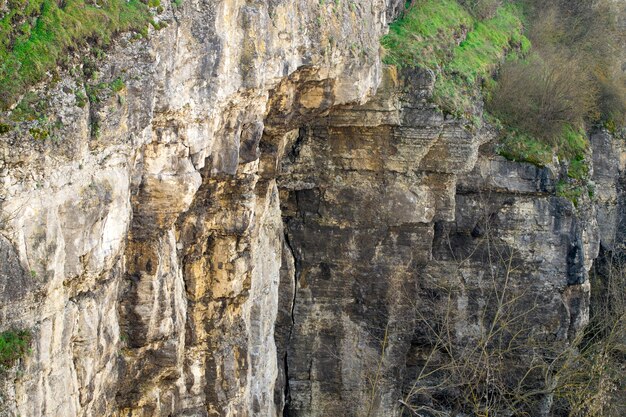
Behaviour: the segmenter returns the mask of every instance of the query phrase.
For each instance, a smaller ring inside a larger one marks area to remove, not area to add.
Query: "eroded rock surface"
[[[566,343],[588,318],[588,272],[600,246],[620,243],[622,150],[605,131],[592,137],[597,199],[578,206],[554,196],[555,172],[504,160],[490,148],[491,132],[444,115],[429,102],[435,76],[428,72],[397,72],[380,64],[379,39],[404,2],[376,0],[353,1],[186,1],[176,10],[167,4],[160,18],[169,25],[138,42],[123,34],[98,69],[104,81],[124,77],[125,87],[108,98],[80,107],[74,92],[85,87],[67,74],[46,90],[51,114],[58,122],[57,140],[35,141],[23,131],[10,131],[0,142],[0,329],[29,329],[34,337],[29,355],[0,376],[0,416],[395,416],[421,354],[428,348],[413,317],[445,285],[455,290],[457,338],[471,337],[484,325],[473,312],[473,303],[485,303],[485,251],[475,250],[487,233],[529,273],[515,275],[514,291],[536,293],[541,330]],[[458,256],[468,259],[459,269]]]
[[[8,415],[48,416],[101,415],[275,415],[274,387],[278,371],[273,336],[283,232],[276,186],[272,175],[261,176],[259,150],[270,90],[287,83],[285,100],[294,119],[314,116],[332,105],[364,100],[375,91],[380,79],[379,42],[387,23],[387,4],[381,0],[325,4],[315,1],[241,1],[186,1],[174,9],[168,1],[159,17],[168,27],[151,33],[149,40],[132,40],[124,34],[98,69],[103,82],[122,77],[126,87],[109,98],[80,107],[73,92],[84,88],[73,78],[66,76],[49,91],[50,110],[60,122],[55,141],[38,142],[15,130],[3,138],[1,151],[2,245],[0,329],[23,328],[33,332],[32,350],[3,394],[0,408]],[[300,122],[285,122],[292,130]]]
[[[294,299],[286,298],[278,324],[285,359],[289,416],[351,415],[388,416],[401,414],[401,404],[433,346],[426,336],[423,319],[433,324],[449,316],[450,343],[465,347],[469,340],[481,338],[489,327],[484,306],[495,303],[494,286],[516,301],[515,309],[529,325],[523,330],[562,350],[588,321],[589,301],[588,271],[597,255],[601,239],[598,220],[604,223],[603,230],[614,234],[620,151],[601,148],[613,146],[606,132],[594,136],[594,153],[599,152],[596,177],[607,195],[591,203],[587,197],[575,207],[569,200],[555,196],[557,174],[549,169],[508,161],[495,154],[490,132],[444,116],[428,102],[433,76],[427,73],[405,73],[400,76],[390,70],[376,97],[365,105],[335,108],[328,116],[301,129],[283,162],[279,183],[287,243],[285,257],[293,259],[281,277],[281,293],[295,292]],[[602,241],[611,242],[613,237],[605,236]]]

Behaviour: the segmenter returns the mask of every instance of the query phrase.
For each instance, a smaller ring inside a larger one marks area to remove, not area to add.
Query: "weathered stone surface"
[[[508,161],[493,153],[493,144],[482,146],[493,137],[488,130],[476,132],[455,120],[446,120],[423,99],[429,94],[430,83],[422,81],[423,89],[404,90],[407,81],[428,79],[428,75],[405,74],[401,77],[390,71],[370,104],[332,109],[328,116],[301,129],[292,139],[291,148],[283,160],[279,178],[287,240],[286,255],[290,265],[281,276],[281,292],[296,294],[282,299],[277,326],[279,357],[286,357],[284,368],[288,385],[286,408],[290,416],[390,416],[402,414],[401,400],[420,401],[406,396],[432,346],[426,338],[425,322],[434,325],[449,316],[449,343],[461,348],[484,336],[495,305],[493,286],[515,301],[515,313],[527,324],[519,333],[543,341],[545,349],[564,349],[589,320],[589,270],[598,253],[601,238],[598,222],[617,210],[616,200],[581,197],[578,207],[554,194],[558,175],[546,168]],[[598,178],[605,174],[605,192],[614,197],[619,189],[618,150],[608,148],[598,162]],[[547,395],[533,411],[537,415],[550,415],[551,396]],[[508,361],[512,371],[522,369],[530,359],[522,354]],[[595,151],[613,144],[608,138],[594,137]],[[455,392],[439,393],[454,402]],[[615,227],[615,218],[608,218],[606,228]],[[439,382],[431,377],[428,383],[435,387]]]
[[[422,90],[403,91],[404,81],[390,68],[372,104],[332,110],[327,118],[301,130],[290,152],[283,161],[279,183],[284,189],[283,211],[289,248],[295,266],[292,279],[281,279],[282,288],[296,286],[293,308],[292,319],[278,322],[279,333],[289,333],[286,358],[289,415],[301,416],[350,415],[390,416],[398,414],[406,356],[413,331],[407,318],[411,313],[419,269],[430,262],[435,218],[453,220],[455,176],[470,169],[476,160],[478,147],[485,139],[447,121],[426,102],[421,102]],[[432,147],[457,149],[459,163],[446,154],[431,153]],[[450,134],[464,140],[453,145]],[[374,107],[379,109],[375,118],[369,117]],[[408,111],[397,103],[411,103]],[[423,169],[432,165],[438,169]]]
[[[487,302],[486,252],[481,248],[488,234],[502,253],[513,253],[520,269],[511,291],[536,293],[536,331],[566,343],[588,319],[588,272],[600,246],[611,248],[622,242],[624,151],[605,131],[592,136],[596,201],[585,197],[578,208],[554,194],[557,175],[549,170],[503,160],[489,150],[490,130],[474,131],[466,121],[445,117],[430,101],[435,79],[432,71],[397,72],[380,64],[379,39],[389,19],[399,13],[403,0],[368,0],[355,2],[190,0],[175,9],[166,1],[160,18],[169,25],[140,41],[122,34],[97,69],[103,83],[123,76],[126,86],[112,96],[79,108],[74,91],[84,91],[82,83],[63,73],[58,83],[37,90],[48,99],[51,117],[59,121],[55,140],[34,141],[17,128],[0,139],[0,329],[29,329],[33,334],[32,352],[0,376],[0,416],[400,416],[399,402],[427,344],[414,318],[416,309],[438,320],[443,304],[438,302],[442,285],[454,289],[456,341],[476,337],[484,326],[476,311]],[[459,255],[468,259],[459,269]]]
[[[262,139],[267,109],[271,89],[284,91],[281,129],[292,130],[338,104],[363,101],[375,91],[380,80],[379,39],[386,27],[387,3],[382,0],[322,4],[316,1],[208,1],[186,1],[174,9],[168,1],[158,18],[169,25],[138,42],[123,34],[97,69],[102,83],[122,77],[126,87],[112,96],[79,108],[74,92],[84,87],[66,73],[47,93],[50,112],[60,121],[56,141],[36,142],[15,130],[0,142],[1,252],[0,330],[25,327],[33,332],[33,347],[1,408],[5,414],[34,416],[123,415],[271,415],[281,412],[274,404],[274,387],[278,370],[273,336],[283,235],[276,185],[268,168],[278,156],[267,150],[271,141]],[[390,16],[398,11],[390,6]]]

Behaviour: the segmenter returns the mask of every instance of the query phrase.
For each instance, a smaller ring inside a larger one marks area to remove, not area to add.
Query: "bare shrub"
[[[458,275],[470,259],[483,261],[485,274],[480,280],[480,297],[484,302],[475,302],[478,330],[459,337],[459,299],[459,288],[451,280],[450,285],[441,284],[414,302],[416,338],[421,349],[416,356],[415,373],[408,382],[404,396],[400,401],[405,416],[434,417],[454,415],[514,417],[547,416],[570,417],[620,417],[626,412],[626,372],[626,301],[624,295],[626,284],[626,257],[607,253],[598,261],[592,274],[592,314],[590,322],[586,327],[570,335],[571,339],[555,338],[543,331],[540,318],[545,317],[541,302],[531,291],[518,284],[527,271],[523,262],[518,262],[516,253],[488,237],[490,225],[486,225],[487,237],[468,253],[454,258],[458,269],[450,271],[451,276]]]
[[[620,38],[622,34],[617,25],[615,6],[610,0],[525,0],[529,16],[527,32],[533,46],[533,54],[526,59],[506,63],[500,72],[497,85],[492,92],[488,108],[510,127],[522,130],[539,138],[549,140],[562,131],[565,123],[578,128],[589,122],[603,121],[618,124],[623,123],[626,113],[626,78],[621,70]]]
[[[572,364],[562,372],[562,377],[568,381],[568,385],[564,385],[556,392],[557,398],[562,398],[567,405],[569,416],[582,417],[620,417],[626,415],[626,298],[624,294],[626,287],[626,255],[620,250],[607,251],[603,249],[590,274],[591,290],[591,319],[579,346],[581,354],[572,358]]]
[[[589,74],[579,66],[577,62],[555,52],[543,56],[535,55],[527,61],[512,61],[505,64],[501,70],[500,77],[489,104],[490,111],[512,125],[537,137],[552,140],[562,132],[565,125],[580,126],[588,115],[597,113],[597,88]]]
[[[617,18],[617,3],[606,0],[553,0],[551,1],[542,1],[536,9],[530,33],[531,40],[540,50],[549,51],[551,47],[568,51],[571,60],[578,63],[579,67],[587,70],[596,88],[600,93],[597,97],[598,102],[596,118],[611,119],[621,124],[626,113],[626,78],[621,70],[621,42],[623,34],[618,25]]]
[[[622,125],[626,124],[626,74],[618,68],[607,70],[611,72],[607,73],[599,71],[595,74],[599,88],[599,103],[600,107],[599,109],[604,121],[608,123],[614,129],[616,125]]]
[[[521,272],[516,264],[514,252],[485,243],[487,247],[476,250],[485,251],[487,262],[481,297],[485,302],[476,302],[482,306],[475,313],[480,324],[477,334],[459,337],[459,323],[457,319],[459,297],[458,288],[441,286],[433,300],[421,299],[420,306],[416,305],[418,336],[429,349],[423,352],[417,375],[410,384],[401,403],[405,407],[405,415],[424,416],[449,415],[449,411],[475,416],[533,416],[545,415],[540,411],[550,406],[551,390],[547,388],[553,386],[551,363],[556,359],[556,344],[552,344],[535,334],[533,319],[538,304],[531,293],[516,288],[513,283]],[[467,259],[463,259],[459,261],[460,269]]]

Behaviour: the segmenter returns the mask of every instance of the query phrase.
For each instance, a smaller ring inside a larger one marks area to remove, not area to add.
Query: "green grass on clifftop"
[[[498,150],[501,155],[511,160],[531,163],[541,167],[550,165],[556,160],[567,165],[567,173],[557,194],[573,199],[578,198],[579,190],[584,188],[589,174],[587,159],[589,141],[581,123],[566,119],[554,128],[551,134],[529,130],[527,125],[516,123],[516,118],[490,108],[490,115],[483,114],[481,102],[485,96],[489,104],[502,82],[502,71],[498,72],[507,65],[531,62],[531,43],[525,35],[525,14],[521,7],[524,3],[502,2],[501,6],[494,6],[486,17],[478,18],[463,6],[464,2],[453,0],[413,0],[401,18],[392,24],[388,34],[380,40],[385,49],[384,62],[403,68],[419,67],[434,70],[436,77],[432,100],[445,112],[471,120],[474,126],[478,126],[484,116],[491,119],[491,124],[499,127],[501,134]],[[540,69],[530,66],[530,81],[541,75]],[[527,107],[521,112],[512,112],[518,116],[536,117]],[[525,92],[524,83],[516,83],[516,87]],[[512,94],[510,100],[516,100]]]
[[[456,40],[473,25],[473,20],[469,13],[454,0],[428,0],[419,4],[419,6],[410,6],[403,17],[390,25],[388,34],[382,38],[382,44],[386,49],[385,63],[403,67],[413,67],[417,66],[434,68],[451,59],[451,51],[456,45]]]
[[[498,9],[494,17],[483,21],[477,21],[465,39],[453,50],[453,59],[445,65],[446,72],[458,74],[471,83],[480,78],[488,77],[503,60],[508,51],[514,49],[520,49],[525,53],[530,47],[530,42],[522,35],[523,27],[519,11],[510,5]]]
[[[8,10],[0,13],[0,109],[5,109],[14,103],[31,86],[44,78],[47,73],[54,70],[68,50],[90,44],[108,44],[115,33],[132,30],[145,33],[151,20],[151,16],[147,5],[138,0],[109,0],[102,2],[89,3],[84,0],[68,0],[61,2],[50,0],[8,0]]]
[[[477,20],[455,0],[427,0],[416,2],[405,12],[404,16],[390,26],[389,34],[383,37],[381,41],[385,51],[384,63],[405,67],[419,67],[432,69],[438,73],[433,100],[445,110],[456,115],[470,115],[472,111],[472,99],[478,87],[490,77],[509,51],[527,51],[531,44],[523,34],[523,27],[520,10],[511,4],[498,8],[492,17],[484,20]]]

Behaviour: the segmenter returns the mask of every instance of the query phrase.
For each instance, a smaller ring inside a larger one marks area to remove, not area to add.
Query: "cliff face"
[[[588,274],[601,242],[612,246],[622,215],[618,185],[625,159],[622,151],[604,131],[592,137],[596,201],[585,200],[577,207],[554,195],[555,172],[508,161],[494,154],[488,129],[475,131],[465,122],[446,117],[429,103],[434,75],[382,69],[378,40],[403,2],[376,0],[352,2],[283,1],[185,1],[178,10],[167,4],[161,18],[169,25],[138,41],[122,35],[99,66],[102,82],[123,78],[126,87],[81,107],[74,92],[86,88],[67,73],[55,84],[38,88],[55,123],[55,139],[35,140],[29,124],[2,135],[0,167],[0,329],[27,329],[32,333],[31,353],[0,377],[0,416],[279,416],[365,415],[399,416],[404,384],[426,346],[415,318],[428,314],[436,318],[445,306],[442,287],[454,288],[456,339],[474,337],[484,324],[474,305],[489,303],[486,252],[477,248],[487,230],[499,249],[513,254],[519,269],[512,284],[513,294],[533,294],[535,329],[566,343],[587,320],[589,295]]]
[[[279,140],[262,139],[269,100],[275,100],[282,131],[294,129],[336,104],[363,100],[376,89],[380,79],[379,40],[386,26],[387,5],[381,0],[346,4],[316,2],[185,1],[180,10],[168,5],[160,17],[170,25],[139,41],[123,36],[99,65],[101,83],[122,77],[126,87],[110,97],[101,97],[80,108],[74,91],[84,89],[68,73],[47,92],[48,110],[59,123],[54,140],[38,141],[15,129],[2,140],[2,301],[0,309],[2,328],[32,329],[32,350],[18,374],[11,373],[2,396],[2,409],[10,415],[46,416],[59,415],[275,415],[274,387],[278,371],[273,336],[283,232],[274,177]]]
[[[527,339],[533,335],[545,349],[564,350],[589,320],[589,273],[601,243],[609,248],[621,241],[619,200],[622,147],[605,132],[593,135],[594,179],[598,192],[592,204],[587,194],[576,204],[555,195],[557,172],[525,163],[509,162],[495,153],[490,130],[476,130],[458,120],[446,118],[428,102],[434,81],[431,74],[405,72],[401,75],[390,69],[376,96],[363,106],[341,106],[300,131],[282,166],[279,183],[286,238],[280,294],[287,293],[279,310],[277,346],[284,351],[288,382],[289,416],[355,415],[382,416],[400,415],[405,404],[416,399],[430,404],[422,395],[442,396],[452,404],[459,382],[442,379],[438,374],[456,365],[451,350],[458,349],[463,356],[480,344],[489,328],[516,335],[506,340],[510,347],[520,338],[520,346],[502,353],[499,365],[512,374],[529,364]],[[553,415],[550,406],[552,399],[547,395],[537,407],[534,415]],[[438,371],[420,380],[420,369],[428,364]],[[445,356],[433,360],[433,353]]]
[[[293,256],[294,271],[283,275],[282,286],[295,289],[286,355],[290,415],[393,415],[401,395],[400,386],[413,330],[409,318],[416,299],[416,278],[430,260],[435,221],[454,220],[454,189],[458,174],[468,171],[476,161],[479,145],[489,138],[483,132],[471,133],[456,120],[447,120],[427,102],[434,80],[430,74],[415,74],[402,81],[394,71],[390,71],[375,98],[364,106],[338,108],[317,123],[301,130],[289,156],[284,162],[279,184],[284,191],[283,206],[289,255]]]

